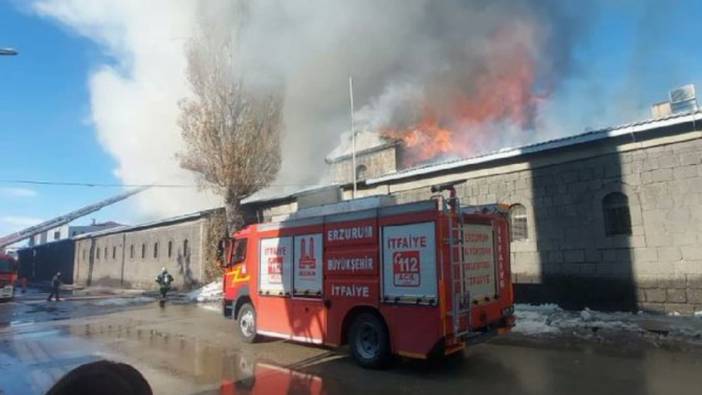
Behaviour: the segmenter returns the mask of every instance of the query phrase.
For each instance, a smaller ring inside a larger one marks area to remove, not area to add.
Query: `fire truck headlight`
[[[508,307],[503,309],[502,312],[502,316],[505,317],[512,316],[514,312],[514,306],[510,306]]]

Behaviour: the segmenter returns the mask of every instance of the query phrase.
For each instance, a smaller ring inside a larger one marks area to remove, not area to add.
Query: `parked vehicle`
[[[18,277],[16,260],[12,257],[6,254],[0,253],[0,301],[4,301],[12,299],[14,296],[16,283]]]
[[[451,185],[432,189],[436,192],[450,190],[450,197],[436,196],[431,200],[406,204],[394,204],[382,198],[369,198],[323,206],[316,210],[307,209],[282,222],[252,224],[235,233],[226,251],[225,261],[223,314],[237,320],[237,331],[246,342],[253,342],[261,335],[335,347],[348,343],[353,357],[361,366],[374,368],[383,366],[391,355],[419,358],[448,355],[496,334],[508,332],[514,324],[512,287],[510,272],[509,230],[505,207],[496,205],[477,208],[461,207]]]

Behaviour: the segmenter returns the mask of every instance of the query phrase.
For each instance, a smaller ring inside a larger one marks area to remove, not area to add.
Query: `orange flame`
[[[491,44],[484,60],[484,71],[473,79],[474,87],[471,92],[461,91],[457,88],[442,92],[443,97],[450,98],[451,105],[435,108],[429,103],[425,103],[421,119],[411,126],[401,129],[387,128],[380,131],[383,136],[390,139],[401,140],[404,144],[403,166],[411,166],[424,162],[452,156],[464,157],[475,153],[476,145],[489,139],[501,122],[506,122],[524,129],[530,127],[533,121],[539,97],[534,93],[536,62],[529,49],[529,33],[524,37],[524,29],[503,30],[492,36]]]

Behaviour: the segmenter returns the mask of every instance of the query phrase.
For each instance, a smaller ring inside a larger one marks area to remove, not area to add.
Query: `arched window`
[[[167,254],[168,258],[171,258],[172,256],[172,251],[173,243],[171,239],[168,243],[167,250]]]
[[[134,246],[132,243],[130,246],[130,259],[134,259]]]
[[[631,235],[631,220],[628,202],[628,198],[625,194],[618,192],[608,193],[603,199],[602,202],[605,230],[606,236],[623,235]]]
[[[141,258],[144,259],[145,259],[146,253],[146,245],[144,244],[142,244],[141,249]]]
[[[107,260],[108,258],[108,248],[106,247],[104,247],[104,259]]]
[[[158,251],[159,243],[157,242],[154,243],[153,252],[153,258],[156,259],[158,258]]]
[[[524,240],[528,239],[528,229],[527,214],[526,207],[521,204],[515,204],[510,207],[509,212],[510,229],[511,241],[517,241]]]
[[[367,176],[367,168],[365,165],[361,164],[356,167],[356,180],[358,181],[365,180]]]
[[[188,241],[186,238],[183,242],[183,255],[184,257],[188,255],[189,254],[188,245]]]

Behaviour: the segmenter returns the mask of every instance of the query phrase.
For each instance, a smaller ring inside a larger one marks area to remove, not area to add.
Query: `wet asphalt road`
[[[233,322],[222,318],[218,312],[191,305],[168,304],[163,310],[154,301],[128,307],[86,299],[47,304],[38,296],[25,298],[16,302],[0,304],[0,394],[42,394],[67,371],[83,363],[105,358],[129,363],[141,371],[157,394],[230,394],[251,393],[332,394],[361,393],[370,394],[407,393],[462,394],[702,394],[702,355],[695,352],[678,352],[650,347],[636,348],[584,343],[572,344],[557,342],[524,342],[511,337],[471,348],[461,355],[443,362],[399,361],[390,369],[383,371],[370,371],[359,368],[347,357],[344,350],[335,351],[271,339],[254,345],[240,343],[234,333]]]

